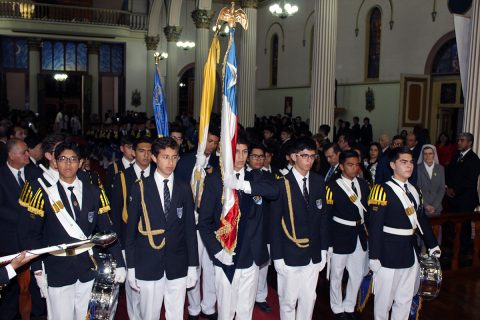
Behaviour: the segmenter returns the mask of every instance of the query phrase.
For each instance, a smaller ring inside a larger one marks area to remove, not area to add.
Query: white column
[[[214,11],[202,9],[197,9],[192,12],[192,18],[196,26],[195,55],[195,76],[194,99],[194,118],[198,120],[200,111],[200,104],[202,92],[203,80],[203,68],[208,56],[209,44],[209,27]]]
[[[146,99],[147,99],[145,103],[146,109],[145,111],[148,117],[153,116],[153,109],[152,98],[154,79],[155,57],[154,55],[157,50],[157,48],[159,41],[159,35],[155,36],[145,36],[145,40],[147,51],[147,61],[146,59],[147,70],[146,75],[147,79],[146,84],[147,82],[146,93]]]
[[[335,75],[336,55],[337,16],[337,0],[315,0],[315,11],[314,16],[315,20],[314,33],[313,65],[311,87],[310,118],[310,131],[314,134],[318,132],[318,129],[321,124],[328,124],[333,129],[334,113]]]
[[[37,77],[40,72],[40,49],[41,39],[35,38],[28,39],[29,57],[29,83],[28,81],[29,89],[29,110],[34,112],[38,112],[38,83]]]
[[[237,51],[239,52],[239,65],[238,102],[239,122],[245,127],[254,127],[256,84],[256,54],[257,32],[257,10],[258,0],[244,0],[242,6],[247,15],[248,21],[248,30],[246,31],[242,29],[240,44]]]
[[[91,77],[91,108],[90,112],[93,114],[98,114],[100,120],[103,121],[103,115],[99,113],[99,52],[99,48],[100,44],[96,42],[88,42],[87,46],[88,56],[88,73]]]
[[[474,137],[474,143],[472,147],[473,151],[478,154],[480,150],[480,129],[479,125],[480,121],[480,0],[473,0],[471,30],[470,52],[468,68],[468,80],[464,114],[463,131],[472,133]]]
[[[178,26],[168,26],[163,29],[167,39],[167,51],[168,55],[167,64],[166,87],[165,85],[167,108],[169,121],[173,122],[179,111],[178,104],[178,84],[177,65],[178,47],[176,46],[176,42],[179,41],[182,30],[182,27]]]

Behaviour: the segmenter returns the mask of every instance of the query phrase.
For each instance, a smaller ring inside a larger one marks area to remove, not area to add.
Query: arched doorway
[[[456,39],[453,31],[440,38],[431,51],[426,65],[425,72],[431,75],[431,101],[430,108],[432,117],[430,119],[431,138],[434,142],[441,132],[446,132],[450,138],[454,138],[457,133],[461,131],[462,127],[464,112],[464,98],[461,83]]]

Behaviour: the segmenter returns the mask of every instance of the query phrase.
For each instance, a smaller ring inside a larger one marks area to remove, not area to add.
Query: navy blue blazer
[[[251,183],[251,194],[246,194],[239,191],[240,210],[241,214],[237,237],[237,244],[233,261],[236,269],[243,269],[251,267],[254,263],[259,266],[262,265],[268,261],[268,252],[265,237],[263,230],[263,216],[262,205],[259,201],[255,202],[253,197],[258,196],[262,197],[262,202],[267,199],[274,200],[278,195],[278,190],[274,183],[268,179],[257,170],[254,170],[249,172],[245,171],[245,180]],[[215,266],[224,266],[213,256],[223,249],[221,244],[217,239],[215,233],[220,226],[220,221],[222,213],[222,200],[223,186],[220,171],[216,171],[205,178],[204,190],[209,190],[203,192],[199,213],[198,227],[201,237],[209,255]]]
[[[0,286],[7,285],[9,281],[8,273],[5,266],[4,266],[0,268]]]
[[[337,254],[350,254],[354,252],[357,244],[357,239],[359,239],[363,250],[367,251],[367,238],[365,225],[349,226],[333,221],[334,216],[342,219],[352,221],[359,221],[361,217],[357,206],[351,202],[347,195],[335,180],[330,182],[327,189],[327,209],[330,225],[330,244],[333,248],[333,252]],[[360,186],[361,198],[361,202],[366,210],[368,207],[369,187],[367,182],[361,178],[357,178]],[[364,222],[368,223],[368,212],[364,212]]]
[[[403,206],[401,201],[390,186],[386,184],[374,185],[369,200],[369,220],[368,229],[369,237],[368,242],[370,259],[379,259],[383,267],[398,269],[411,267],[414,263],[414,254],[419,252],[416,235],[406,236],[395,235],[383,232],[383,226],[402,229],[412,229],[412,226]],[[437,241],[434,235],[429,221],[423,210],[423,200],[417,212],[417,217],[423,232],[423,238],[426,244],[429,249],[433,248],[438,245]],[[421,192],[417,189],[419,194]]]
[[[72,243],[80,240],[70,237],[56,216],[49,203],[48,195],[41,188],[38,192],[35,202],[41,204],[34,207],[32,203],[28,210],[33,213],[32,218],[29,225],[30,229],[31,245],[32,249],[38,249],[45,245],[49,246],[67,243]],[[46,255],[32,264],[32,270],[35,271],[41,270],[40,260],[43,260],[48,278],[48,285],[54,287],[59,287],[74,284],[78,279],[82,282],[88,282],[94,278],[95,272],[91,270],[93,265],[87,251],[78,255],[72,256],[62,256]],[[98,187],[82,182],[82,203],[80,216],[76,216],[76,222],[83,232],[88,237],[98,232],[112,230],[112,224],[108,214],[109,207],[105,205],[105,200]],[[121,252],[120,243],[117,241],[108,247],[107,251],[112,254],[117,263],[117,267],[124,267],[125,265]],[[56,183],[61,200],[69,214],[73,216],[71,207],[64,189],[60,182]],[[94,247],[95,255],[98,249]]]
[[[164,233],[153,236],[154,245],[158,246],[165,240],[164,247],[157,249],[152,247],[147,236],[140,233],[138,229],[146,230],[144,215],[141,203],[140,185],[137,181],[132,188],[130,202],[128,208],[128,219],[126,227],[126,240],[125,245],[127,264],[128,268],[135,268],[135,275],[137,279],[151,281],[160,279],[165,275],[170,280],[185,277],[188,271],[188,267],[199,266],[197,239],[193,206],[193,197],[190,185],[174,177],[170,208],[167,220],[153,173],[144,180],[144,200],[150,224],[152,230],[164,229]]]
[[[10,170],[6,163],[0,170],[0,255],[12,254],[25,249],[28,245],[27,235],[29,230],[25,227],[29,219],[23,208],[19,203],[19,199],[22,190],[17,179]],[[34,170],[30,167],[25,167],[24,170],[25,181],[34,180],[38,177],[38,171]]]
[[[106,183],[105,190],[107,195],[110,200],[112,200],[112,194],[114,187],[115,177],[120,171],[124,172],[126,169],[123,164],[123,163],[122,159],[120,159],[115,162],[117,166],[118,171],[116,174],[115,172],[113,163],[109,165],[106,171]]]
[[[277,183],[280,191],[278,199],[272,203],[271,218],[272,237],[271,244],[271,256],[273,260],[284,259],[285,264],[291,266],[307,266],[312,260],[314,264],[321,262],[321,251],[328,249],[329,242],[328,229],[328,218],[326,210],[325,197],[325,184],[322,176],[310,171],[309,178],[309,201],[308,206],[304,198],[302,192],[292,172],[290,172],[284,177],[289,180],[290,186],[295,228],[297,239],[306,238],[310,239],[308,247],[304,248],[299,247],[287,237],[282,227],[282,217],[284,220],[287,228],[290,234],[292,234],[292,224],[290,217],[288,202],[285,184],[283,179],[279,179]]]
[[[180,179],[189,183],[191,179],[192,174],[196,161],[196,150],[185,154],[181,156],[175,170],[175,176]],[[217,169],[219,165],[219,159],[215,152],[209,158],[208,165],[212,167],[213,169]]]

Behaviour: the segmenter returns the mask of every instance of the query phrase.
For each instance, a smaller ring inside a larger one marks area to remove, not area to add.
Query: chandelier
[[[284,0],[283,1],[277,2],[276,2],[269,7],[269,10],[273,15],[278,17],[284,19],[295,14],[298,10],[298,6],[296,5],[292,5]]]
[[[54,74],[53,78],[57,81],[60,82],[64,82],[66,79],[67,81],[68,75],[63,73],[64,74]]]
[[[176,46],[185,50],[188,50],[195,47],[195,42],[189,41],[178,41],[176,44]]]

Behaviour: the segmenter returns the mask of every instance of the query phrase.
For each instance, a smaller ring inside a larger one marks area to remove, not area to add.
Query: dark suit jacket
[[[264,199],[275,199],[278,195],[278,190],[274,183],[261,174],[258,170],[245,172],[245,180],[250,181],[252,190],[251,195],[239,192],[239,196],[241,217],[240,218],[234,260],[235,268],[239,269],[243,269],[251,267],[254,261],[258,266],[262,265],[268,261],[268,252],[266,244],[265,236],[263,232],[263,216],[262,205],[257,203],[253,199],[254,196],[262,196],[262,204]],[[222,245],[217,239],[215,233],[218,230],[222,213],[222,202],[223,184],[221,178],[220,172],[217,171],[205,178],[204,190],[208,190],[208,192],[203,192],[201,204],[199,212],[198,229],[204,244],[210,257],[216,266],[224,266],[213,256],[222,250]]]
[[[120,174],[124,174],[125,178],[126,195],[125,195],[127,210],[129,204],[131,193],[131,189],[137,179],[137,177],[133,166],[126,169],[117,175],[115,180],[113,189],[112,193],[110,197],[111,207],[111,215],[115,232],[116,232],[121,244],[123,250],[125,248],[126,226],[122,219],[122,214],[124,203],[124,198],[121,181]],[[150,165],[150,173],[149,177],[153,175],[155,171],[155,166]]]
[[[325,184],[322,176],[310,171],[309,178],[309,202],[308,206],[303,197],[302,192],[292,172],[290,172],[284,177],[290,182],[292,204],[293,210],[296,234],[298,239],[305,238],[309,238],[309,246],[305,248],[300,248],[286,236],[281,223],[283,217],[288,230],[292,235],[292,224],[290,217],[288,202],[285,184],[283,178],[277,181],[278,187],[280,191],[278,199],[272,203],[271,218],[272,237],[271,246],[271,258],[274,260],[283,258],[287,266],[307,266],[312,260],[314,264],[321,262],[321,250],[327,250],[329,245],[328,226],[328,218],[326,210],[325,193]]]
[[[115,176],[114,164],[112,164],[108,166],[106,174],[106,185],[105,190],[110,200],[112,200],[112,194],[114,186]],[[121,171],[125,171],[125,168],[123,164],[122,159],[116,161],[117,169],[118,167],[118,171],[117,173]]]
[[[92,280],[95,276],[95,272],[91,270],[92,264],[87,251],[78,255],[60,257],[62,256],[46,255],[42,257],[48,278],[48,285],[54,287],[59,287],[73,284],[78,280],[85,282]],[[44,242],[48,246],[66,243],[72,243],[80,240],[70,237],[63,227],[50,206],[48,197],[43,190],[40,200],[43,199],[44,203],[43,208],[43,217],[37,214],[30,223],[30,230],[32,249],[42,248]],[[99,209],[106,209],[102,205],[100,190],[99,188],[88,183],[82,182],[82,203],[80,216],[76,216],[76,222],[86,236],[88,237],[98,232],[112,230],[112,224],[107,212],[99,213]],[[123,267],[125,266],[121,251],[120,245],[118,241],[108,247],[108,251],[112,254],[117,263],[117,267]],[[61,200],[69,214],[73,216],[67,195],[59,181],[57,185]],[[41,270],[41,266],[38,261],[32,264],[32,270],[36,271]]]
[[[190,183],[191,178],[192,174],[196,161],[196,150],[192,151],[182,155],[176,167],[175,172],[175,176],[180,179],[188,183]],[[209,159],[208,165],[212,167],[213,169],[217,169],[219,165],[219,159],[216,153],[212,153]]]
[[[338,164],[333,173],[325,183],[327,184],[340,178],[342,173],[339,165]],[[329,166],[326,172],[324,177],[323,175],[323,178],[326,178],[328,172],[330,168]]]
[[[131,191],[131,199],[128,209],[129,214],[126,231],[126,256],[128,268],[135,268],[135,275],[138,280],[160,280],[165,273],[168,280],[186,277],[189,266],[199,266],[198,252],[193,205],[193,198],[190,185],[174,177],[170,209],[168,213],[168,219],[166,219],[158,189],[153,174],[144,180],[144,199],[152,231],[160,229],[166,230],[163,234],[152,236],[156,247],[165,239],[165,246],[157,250],[150,245],[148,237],[139,233],[138,229],[140,221],[142,229],[146,231],[144,215],[141,204],[140,183],[135,183]]]
[[[414,250],[419,254],[419,249],[417,243],[417,239],[416,235],[406,236],[395,235],[383,232],[383,226],[402,229],[413,229],[410,221],[400,200],[390,186],[386,184],[381,184],[381,188],[374,193],[373,190],[370,198],[375,197],[383,199],[382,195],[384,191],[386,203],[384,205],[370,204],[369,209],[369,222],[368,227],[369,237],[368,242],[370,259],[379,259],[383,267],[398,269],[411,267],[414,263]],[[438,245],[432,230],[429,220],[425,214],[422,205],[417,211],[417,218],[424,233],[423,238],[426,244],[429,249],[433,248]]]
[[[0,286],[7,285],[9,281],[8,273],[5,266],[4,266],[0,268]]]
[[[367,237],[364,225],[353,226],[349,226],[333,221],[334,216],[345,220],[354,221],[359,221],[361,217],[357,206],[351,202],[347,195],[336,181],[331,181],[328,186],[327,192],[327,212],[330,223],[330,246],[333,246],[333,252],[337,254],[350,254],[354,252],[357,244],[358,237],[364,251],[367,251]],[[369,188],[368,184],[364,179],[358,178],[361,195],[361,202],[364,208],[368,209],[368,204]],[[368,213],[364,211],[364,222],[368,223]],[[328,192],[329,189],[331,193]]]
[[[471,150],[459,161],[456,160],[459,158],[460,153],[458,152],[446,169],[446,183],[447,187],[452,188],[456,194],[454,198],[448,198],[450,207],[453,212],[472,211],[477,205],[479,201],[477,190],[477,182],[480,171],[480,161],[477,155]]]
[[[21,193],[21,189],[16,177],[11,172],[7,164],[5,164],[0,170],[0,255],[12,254],[26,248],[28,231],[25,223],[28,222],[28,215],[26,215],[24,209],[19,203],[19,198]],[[24,167],[25,180],[27,181],[36,179],[38,172],[28,167]]]

